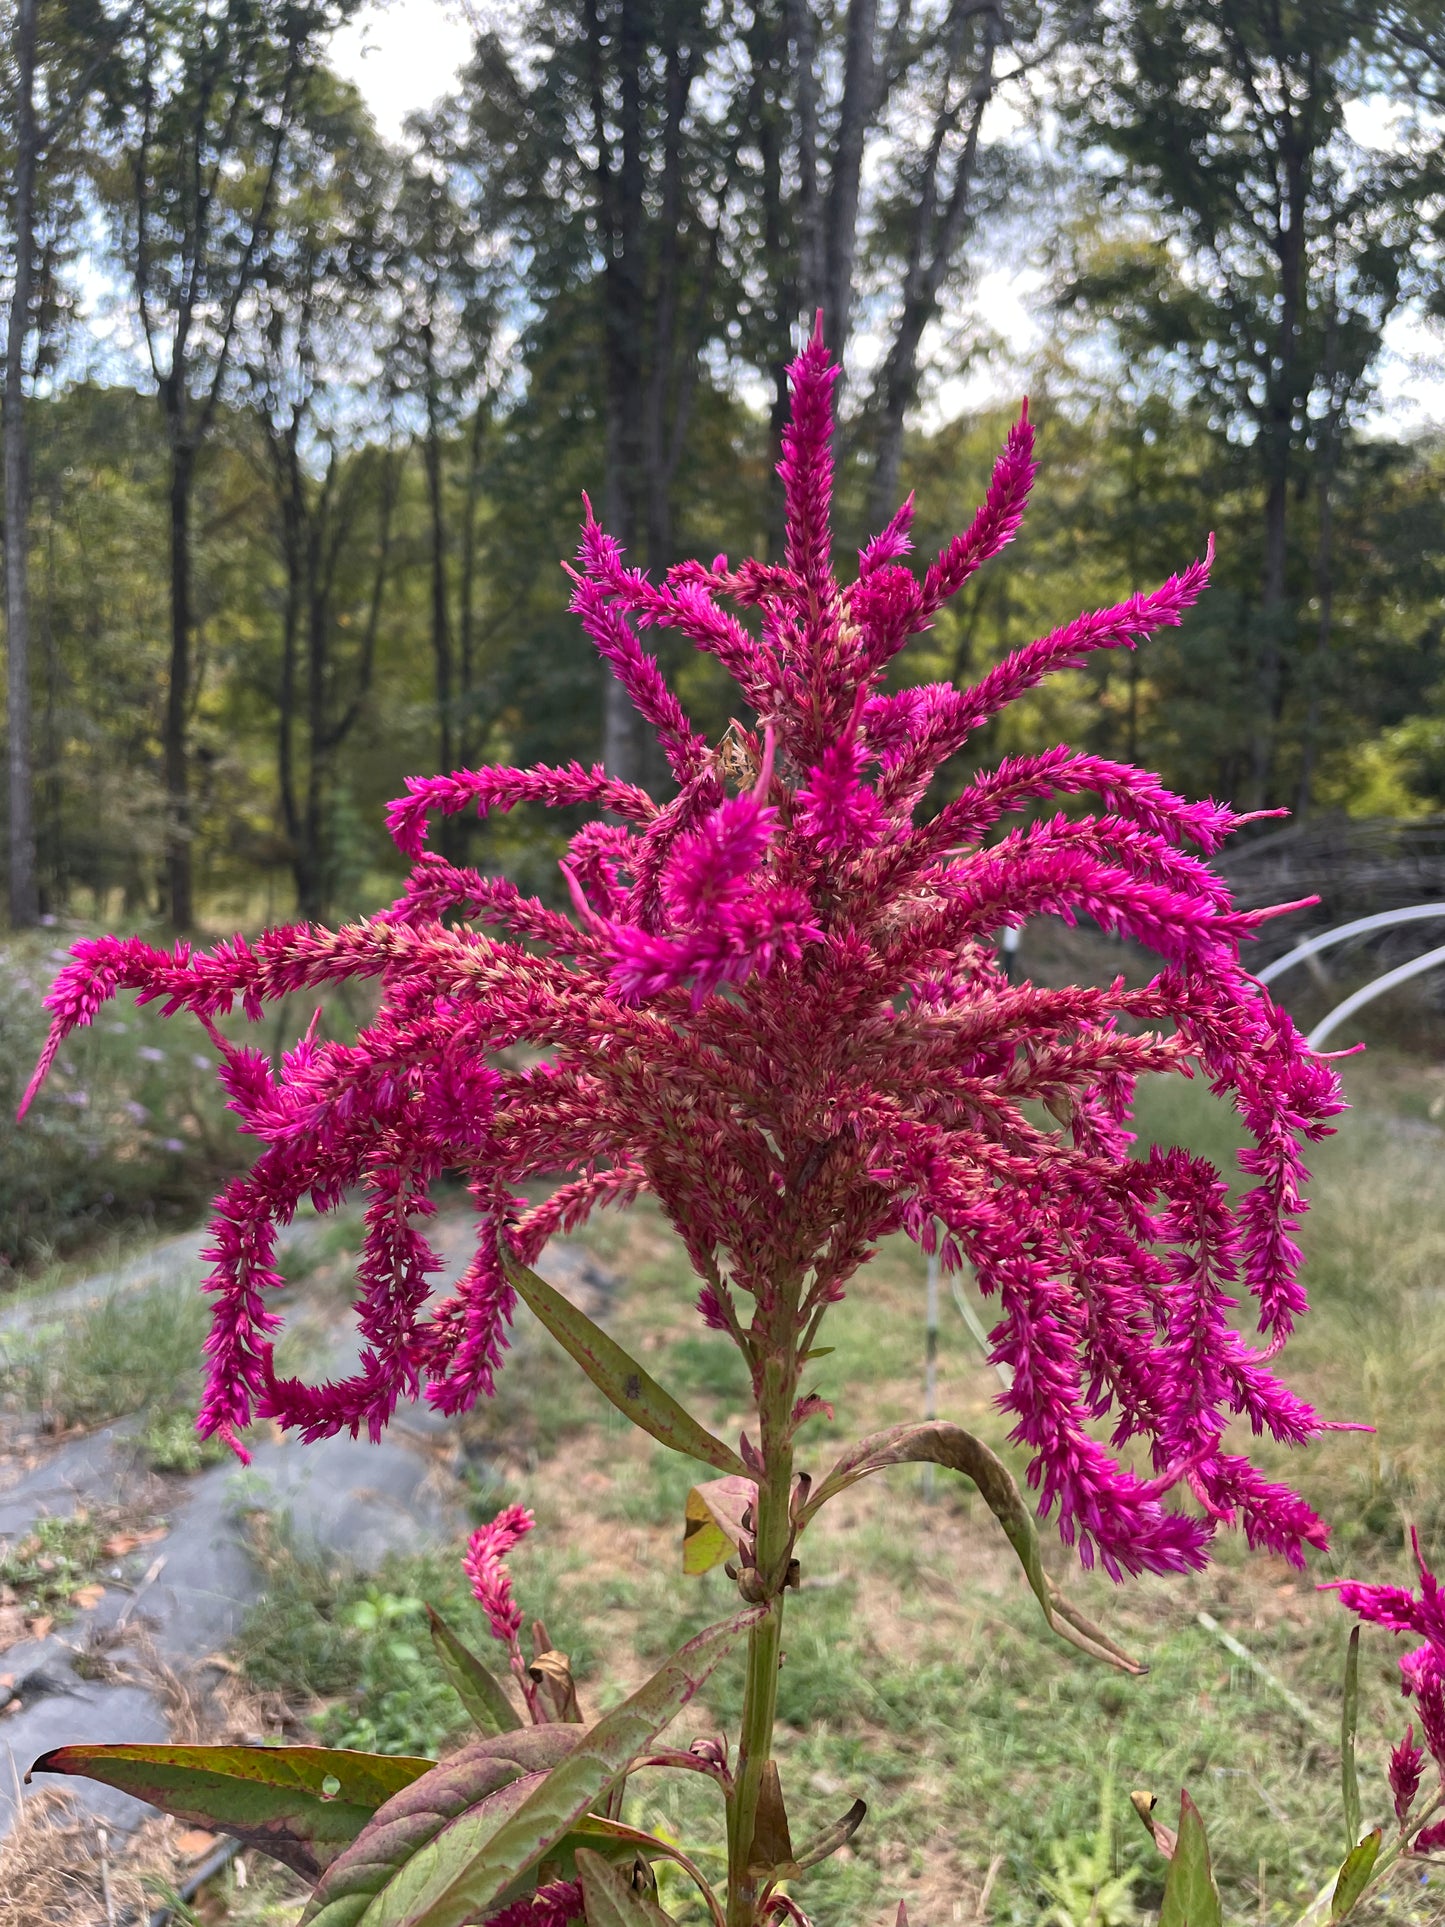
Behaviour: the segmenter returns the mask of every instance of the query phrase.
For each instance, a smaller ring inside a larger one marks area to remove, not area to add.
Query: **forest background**
[[[1445,8],[1358,0],[837,0],[521,0],[475,7],[473,53],[447,94],[388,141],[327,55],[357,0],[9,0],[0,10],[8,781],[5,793],[11,924],[74,914],[186,928],[375,908],[400,873],[382,818],[409,773],[488,761],[591,760],[661,783],[573,619],[558,559],[573,550],[583,487],[639,564],[776,549],[778,499],[771,475],[786,358],[816,308],[843,359],[842,525],[859,542],[914,488],[924,550],[965,520],[1024,387],[1042,432],[1043,477],[1024,537],[899,665],[903,677],[961,679],[1073,610],[1153,584],[1217,537],[1215,587],[1183,629],[1097,663],[972,745],[975,761],[1062,738],[1157,768],[1174,787],[1302,813],[1420,816],[1445,805],[1445,442],[1379,406],[1390,341],[1426,342],[1445,302]],[[446,827],[451,852],[555,895],[555,850],[526,814]],[[720,679],[654,636],[667,668],[715,738],[730,721]],[[1027,268],[1035,341],[1002,339],[989,290]]]

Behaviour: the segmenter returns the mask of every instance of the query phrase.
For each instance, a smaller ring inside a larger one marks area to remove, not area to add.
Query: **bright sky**
[[[331,48],[332,63],[341,74],[355,83],[367,100],[380,132],[390,140],[399,137],[406,114],[428,107],[450,88],[469,52],[472,36],[463,7],[454,0],[369,0],[350,24],[337,33]]]
[[[332,43],[332,59],[337,69],[361,89],[384,136],[399,138],[406,114],[428,107],[451,86],[471,47],[466,0],[370,0]],[[1380,370],[1379,425],[1397,433],[1445,425],[1445,329],[1405,314],[1389,324]],[[1042,332],[1038,316],[1039,276],[1027,267],[989,271],[979,282],[974,304],[1021,359],[1039,344]],[[941,418],[998,400],[1004,391],[1011,399],[1017,382],[1004,368],[986,367],[940,385],[934,406]],[[1369,144],[1389,142],[1388,121],[1365,105],[1351,115],[1351,133]]]

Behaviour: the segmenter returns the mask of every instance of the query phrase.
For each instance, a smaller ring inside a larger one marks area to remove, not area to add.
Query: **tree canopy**
[[[171,922],[360,909],[389,888],[381,806],[410,773],[486,759],[586,759],[665,788],[565,607],[582,490],[639,563],[658,573],[684,553],[777,549],[768,489],[786,360],[817,307],[842,358],[839,524],[858,543],[913,488],[920,544],[949,536],[969,511],[1024,387],[1042,435],[1036,512],[1021,542],[940,621],[913,672],[959,681],[1078,603],[1143,589],[1217,538],[1214,588],[1182,628],[1095,664],[1010,714],[1008,743],[980,740],[959,762],[1066,736],[1255,808],[1417,815],[1445,806],[1442,445],[1431,429],[1395,427],[1379,402],[1395,341],[1445,315],[1445,19],[1438,7],[1365,0],[850,1],[701,6],[693,0],[540,0],[479,13],[472,58],[391,144],[326,56],[350,0],[6,0],[0,82],[7,371],[5,409],[11,919],[93,908]],[[484,826],[451,825],[452,850],[555,892],[553,835],[520,811]],[[718,738],[731,718],[709,662],[648,637]],[[992,294],[1026,268],[1038,345],[1004,340]]]

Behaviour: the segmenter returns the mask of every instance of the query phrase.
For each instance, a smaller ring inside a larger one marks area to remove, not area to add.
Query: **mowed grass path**
[[[901,1897],[918,1927],[979,1919],[1007,1922],[1112,1925],[1156,1912],[1163,1867],[1127,1806],[1131,1787],[1156,1790],[1167,1813],[1187,1785],[1206,1816],[1229,1920],[1285,1923],[1311,1897],[1343,1853],[1337,1725],[1347,1618],[1317,1584],[1340,1573],[1406,1579],[1406,1524],[1445,1562],[1445,1143],[1426,1116],[1440,1079],[1389,1060],[1347,1070],[1359,1107],[1316,1157],[1318,1178],[1305,1240],[1315,1310],[1284,1360],[1287,1378],[1331,1415],[1373,1423],[1375,1434],[1335,1433],[1308,1454],[1265,1453],[1335,1524],[1334,1548],[1305,1576],[1226,1537],[1209,1573],[1114,1588],[1044,1537],[1053,1574],[1151,1670],[1133,1680],[1086,1661],[1048,1635],[997,1526],[970,1487],[941,1473],[929,1503],[919,1471],[904,1468],[855,1488],[827,1509],[802,1546],[803,1591],[789,1601],[778,1755],[796,1843],[824,1827],[861,1794],[871,1811],[852,1847],[809,1875],[797,1897],[822,1926],[889,1922]],[[679,1546],[686,1491],[700,1471],[631,1432],[538,1330],[522,1326],[494,1401],[466,1422],[479,1517],[514,1497],[536,1508],[538,1529],[513,1558],[520,1600],[572,1654],[589,1716],[615,1702],[688,1634],[729,1610],[735,1594],[722,1572],[683,1581]],[[486,1636],[453,1560],[406,1561],[363,1583],[282,1550],[240,1656],[253,1681],[309,1700],[311,1725],[333,1742],[403,1749],[462,1737],[426,1648],[421,1601],[431,1599],[482,1645]],[[833,1316],[812,1386],[837,1407],[803,1436],[801,1464],[820,1474],[849,1437],[922,1412],[923,1262],[901,1240],[886,1247]],[[657,1213],[645,1208],[584,1235],[625,1281],[616,1334],[713,1429],[734,1437],[746,1418],[745,1375],[726,1340],[700,1327],[684,1257]],[[939,1411],[1008,1451],[993,1378],[944,1291]],[[1386,1816],[1385,1753],[1403,1727],[1393,1641],[1366,1633],[1360,1754],[1366,1816]],[[721,1819],[713,1792],[697,1777],[648,1774],[632,1782],[631,1813],[640,1823],[708,1843],[720,1871]],[[1232,1163],[1235,1132],[1206,1089],[1177,1082],[1142,1099],[1141,1127]],[[1445,1876],[1416,1866],[1357,1920],[1401,1923],[1445,1920]],[[689,1733],[736,1725],[737,1667],[721,1669],[685,1724]],[[1233,1634],[1319,1718],[1307,1720],[1198,1622],[1204,1612]],[[296,1908],[264,1883],[233,1899],[233,1922],[290,1921]],[[674,1886],[666,1898],[684,1916],[691,1902]]]

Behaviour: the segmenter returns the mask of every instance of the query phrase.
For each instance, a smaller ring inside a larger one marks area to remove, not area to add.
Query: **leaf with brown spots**
[[[225,1831],[311,1880],[316,1878],[389,1799],[433,1768],[432,1760],[310,1747],[142,1745],[75,1745],[52,1750],[36,1760],[30,1771],[81,1776],[118,1788],[194,1826]]]

